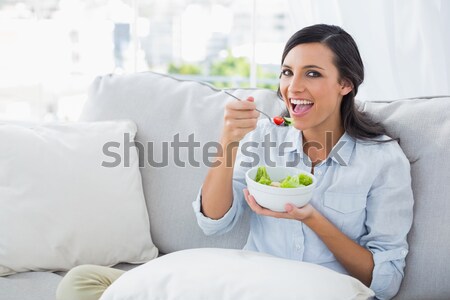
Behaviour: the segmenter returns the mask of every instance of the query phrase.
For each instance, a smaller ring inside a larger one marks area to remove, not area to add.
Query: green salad
[[[259,166],[257,172],[256,176],[255,181],[262,184],[267,185],[283,188],[294,188],[311,185],[313,181],[311,177],[305,174],[300,174],[297,176],[288,176],[280,181],[272,181],[268,174],[265,166]]]

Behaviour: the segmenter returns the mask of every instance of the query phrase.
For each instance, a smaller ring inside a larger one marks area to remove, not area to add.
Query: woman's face
[[[340,130],[342,127],[342,121],[340,113],[340,106],[343,96],[351,91],[351,87],[347,83],[340,82],[338,71],[333,62],[334,54],[329,48],[319,43],[308,43],[295,46],[286,56],[282,66],[280,82],[280,91],[291,116],[294,120],[294,126],[298,129],[304,131],[310,130],[317,133],[322,132]]]

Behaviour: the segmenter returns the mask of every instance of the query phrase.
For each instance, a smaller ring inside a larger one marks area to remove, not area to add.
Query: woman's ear
[[[342,96],[344,96],[351,92],[353,89],[353,85],[350,80],[346,79],[343,79],[340,84],[341,84],[341,92],[340,92]]]

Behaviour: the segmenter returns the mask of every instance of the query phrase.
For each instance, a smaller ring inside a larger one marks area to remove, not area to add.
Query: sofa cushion
[[[145,146],[146,157],[141,157],[142,166],[141,170],[148,210],[150,218],[153,241],[162,253],[168,253],[178,250],[199,247],[215,247],[242,248],[245,242],[248,230],[248,219],[244,218],[232,232],[218,237],[206,237],[198,227],[191,206],[197,195],[208,168],[203,150],[214,152],[214,147],[207,143],[217,141],[222,128],[224,105],[232,97],[204,83],[178,80],[171,77],[150,72],[119,76],[104,76],[96,79],[91,88],[88,100],[84,108],[80,120],[87,121],[120,119],[124,118],[131,119],[139,126],[136,140]],[[280,113],[284,106],[273,91],[248,89],[233,91],[243,99],[248,95],[253,95],[258,107],[270,114]],[[188,151],[187,146],[178,149],[170,145],[176,141],[187,142],[191,136],[192,151]],[[149,162],[149,158],[155,162],[165,162],[159,165]],[[165,144],[169,150],[162,150]]]
[[[57,286],[67,272],[65,271],[61,271],[57,272],[29,272],[19,273],[7,276],[0,277],[0,300],[54,300],[56,295]],[[130,270],[138,266],[137,264],[121,263],[114,266],[114,268],[126,271]]]
[[[111,122],[37,124],[33,126],[23,126],[0,122],[0,140],[8,141],[0,144],[0,276],[17,272],[51,270],[67,270],[77,265],[90,263],[110,266],[121,262],[140,263],[145,262],[157,256],[158,252],[152,242],[149,232],[149,223],[142,186],[142,181],[138,166],[138,156],[136,151],[130,153],[128,166],[106,167],[102,163],[109,160],[103,151],[106,143],[122,144],[117,151],[124,149],[124,138],[131,144],[136,133],[136,126],[132,121],[123,120]]]
[[[63,277],[50,272],[26,272],[24,273],[20,273],[4,277],[0,277],[0,299],[5,300],[54,300],[55,298],[57,286]]]
[[[390,136],[394,138],[400,138],[400,144],[411,163],[411,170],[413,190],[415,202],[414,207],[414,219],[412,228],[408,236],[410,250],[406,260],[405,278],[396,299],[450,299],[450,286],[447,281],[450,276],[450,227],[447,223],[450,219],[450,161],[448,157],[450,146],[450,97],[436,97],[438,98],[408,99],[388,102],[384,101],[363,103],[363,109],[377,121],[384,124]]]
[[[352,276],[342,274],[320,265],[304,262],[288,260],[262,253],[250,251],[227,249],[211,249],[205,248],[186,250],[175,252],[149,262],[126,273],[119,278],[105,291],[100,300],[155,300],[159,299],[170,300],[181,299],[185,300],[212,299],[230,300],[241,299],[249,300],[272,299],[369,299],[374,296],[374,292]]]

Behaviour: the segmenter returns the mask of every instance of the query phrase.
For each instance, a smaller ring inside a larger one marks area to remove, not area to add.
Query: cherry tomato
[[[284,122],[284,118],[280,116],[277,116],[273,118],[274,123],[277,125],[282,125]]]

